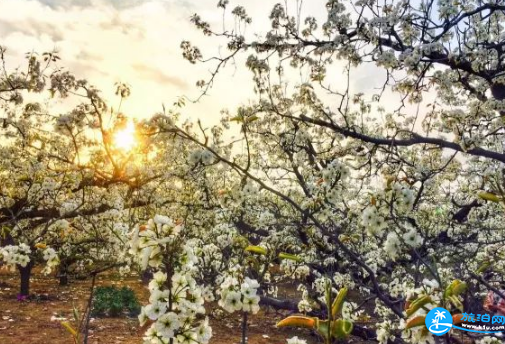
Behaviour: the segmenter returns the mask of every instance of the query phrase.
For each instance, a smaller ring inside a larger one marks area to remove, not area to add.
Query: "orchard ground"
[[[47,276],[35,271],[31,281],[31,289],[32,299],[28,301],[18,301],[19,277],[17,273],[13,273],[2,270],[0,274],[0,344],[63,344],[72,343],[72,339],[58,321],[50,319],[54,316],[72,319],[72,313],[73,305],[77,306],[81,314],[85,307],[89,296],[91,280],[79,280],[73,281],[67,286],[59,286],[58,281],[54,276]],[[89,344],[140,344],[145,330],[140,328],[137,319],[124,316],[114,318],[108,317],[92,318],[90,324],[90,331]],[[249,317],[249,344],[286,344],[286,339],[296,335],[307,339],[309,344],[318,343],[318,339],[308,331],[293,329],[279,329],[275,327],[276,323],[289,313],[262,309],[259,313]],[[216,315],[213,311],[218,305],[211,304],[208,308],[213,333],[212,344],[234,344],[240,342],[241,318],[236,314],[229,314]],[[122,279],[112,274],[98,275],[97,286],[115,285],[119,287],[127,286],[133,289],[141,304],[146,304],[150,294],[138,277],[130,277]],[[355,339],[349,342],[359,343]]]

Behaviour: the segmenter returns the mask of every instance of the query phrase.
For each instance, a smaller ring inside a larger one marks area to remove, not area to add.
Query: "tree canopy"
[[[105,103],[96,89],[62,69],[51,69],[58,55],[28,55],[28,71],[4,72],[0,78],[1,115],[0,216],[2,231],[0,255],[5,263],[23,270],[38,259],[45,259],[50,267],[88,264],[92,271],[113,266],[153,271],[149,304],[142,308],[140,321],[149,325],[144,343],[208,343],[212,333],[203,304],[215,300],[226,312],[240,312],[245,322],[263,306],[304,313],[305,318],[287,319],[278,326],[297,325],[313,328],[328,344],[354,336],[382,343],[436,343],[434,338],[423,325],[427,312],[434,307],[446,307],[456,317],[465,312],[482,312],[481,298],[490,290],[503,298],[505,177],[504,126],[505,109],[504,24],[505,5],[500,1],[330,1],[324,5],[325,18],[303,17],[303,1],[275,5],[267,15],[272,27],[255,35],[245,34],[253,20],[241,5],[230,10],[228,1],[219,1],[217,11],[224,11],[223,25],[214,28],[196,13],[190,20],[208,37],[224,42],[229,52],[208,57],[188,40],[181,43],[183,56],[192,63],[206,63],[213,67],[208,78],[197,82],[203,96],[211,92],[223,68],[244,55],[256,94],[249,104],[220,114],[220,124],[208,127],[200,121],[183,121],[184,105],[181,101],[146,120],[134,121]],[[55,97],[73,98],[78,104],[60,115],[25,95],[47,90]],[[368,69],[380,79],[380,88],[362,91],[354,85],[355,78]],[[286,281],[297,285],[298,299],[284,299],[278,291]],[[129,97],[130,89],[121,83],[116,89],[120,103]],[[124,146],[117,140],[124,129],[136,139]],[[497,336],[467,337],[480,343],[501,342]],[[292,73],[306,73],[306,82],[295,83]],[[458,337],[449,335],[446,341],[460,344]],[[295,337],[289,343],[304,343]]]

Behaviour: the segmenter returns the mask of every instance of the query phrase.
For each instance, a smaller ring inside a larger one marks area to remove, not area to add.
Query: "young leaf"
[[[501,198],[494,194],[487,192],[479,192],[478,195],[480,198],[488,201],[495,202],[495,203],[500,202]]]
[[[245,250],[246,251],[263,255],[265,255],[267,254],[267,250],[265,248],[258,246],[254,246],[250,245],[246,247]]]
[[[278,257],[281,259],[286,259],[298,262],[301,262],[302,260],[301,258],[295,255],[290,254],[282,252],[280,252]]]
[[[422,307],[432,301],[430,296],[426,295],[419,298],[414,301],[407,310],[407,312],[406,310],[407,316],[411,316],[413,314]]]
[[[65,321],[64,320],[61,324],[74,338],[77,337],[77,331],[71,326],[69,322]]]
[[[416,316],[407,322],[406,327],[406,329],[409,329],[420,326],[425,324],[425,320],[426,316]]]
[[[290,316],[280,321],[276,324],[276,327],[299,327],[315,329],[318,322],[319,321],[316,321],[317,318],[308,317],[304,316]]]
[[[351,333],[353,328],[353,324],[351,321],[344,319],[338,319],[332,323],[332,336],[337,339],[344,339],[348,337]]]
[[[331,311],[332,311],[332,316],[334,319],[338,317],[337,316],[341,311],[344,301],[345,298],[347,294],[348,290],[345,286],[344,288],[340,289],[333,303]]]

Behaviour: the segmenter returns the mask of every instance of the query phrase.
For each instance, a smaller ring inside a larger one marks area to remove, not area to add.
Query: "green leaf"
[[[337,339],[346,339],[351,333],[353,329],[353,324],[351,321],[343,319],[338,319],[332,323],[332,336]]]
[[[332,311],[332,316],[334,319],[338,317],[336,316],[341,312],[344,301],[348,291],[349,290],[345,287],[341,289],[340,290],[335,299],[333,303],[331,311]]]
[[[245,251],[254,253],[262,255],[266,255],[267,254],[267,250],[263,247],[250,245],[245,248]]]
[[[63,321],[65,322],[61,322],[61,324],[75,339],[77,336],[77,331],[71,326],[69,322]]]
[[[414,301],[407,310],[407,312],[406,310],[407,316],[411,316],[413,314],[422,307],[432,301],[430,296],[426,295],[419,298]]]
[[[75,306],[74,304],[73,309],[73,316],[75,321],[78,322],[80,321],[79,311],[78,310]]]
[[[480,274],[481,273],[485,272],[491,265],[492,264],[488,261],[487,261],[483,263],[482,263],[478,269],[477,268],[476,273]]]
[[[244,118],[241,116],[237,116],[230,118],[229,122],[230,121],[235,122],[239,122],[239,123],[244,121]]]
[[[478,195],[480,198],[485,200],[497,203],[500,202],[501,198],[494,194],[487,192],[479,192]]]
[[[329,330],[330,330],[329,321],[327,320],[321,320],[317,319],[320,320],[316,322],[316,325],[317,331],[323,338],[327,339],[329,336],[330,335]]]
[[[299,262],[303,261],[302,260],[301,258],[295,255],[282,252],[277,256],[281,259],[285,259],[294,261]]]

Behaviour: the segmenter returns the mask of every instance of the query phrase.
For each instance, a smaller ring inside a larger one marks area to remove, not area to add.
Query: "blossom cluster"
[[[204,301],[204,288],[194,279],[198,269],[196,265],[198,261],[193,249],[193,241],[183,239],[182,224],[173,221],[165,216],[157,215],[145,225],[135,227],[131,234],[130,247],[130,253],[143,271],[149,266],[158,270],[149,284],[150,297],[148,305],[142,307],[139,320],[142,325],[148,321],[152,322],[144,337],[144,344],[173,344],[208,343],[212,335],[212,330],[209,324],[208,318],[201,319],[205,314]]]
[[[415,248],[419,247],[423,243],[423,239],[416,228],[408,223],[405,223],[403,228],[397,228],[404,231],[400,238],[397,233],[393,231],[388,233],[386,240],[384,244],[384,248],[386,252],[391,259],[396,260],[401,250],[402,244],[402,240],[408,247]]]
[[[60,261],[58,256],[56,252],[53,248],[49,247],[48,247],[44,249],[43,254],[43,259],[47,262],[46,266],[43,270],[44,274],[49,274],[52,270],[54,268],[59,265]]]
[[[208,165],[212,163],[214,160],[214,155],[211,151],[207,150],[196,150],[192,152],[191,153],[188,158],[188,162],[193,166],[200,162],[204,165]]]
[[[23,243],[17,245],[8,245],[4,247],[0,248],[0,256],[6,265],[14,269],[15,265],[19,265],[22,267],[26,267],[30,261],[31,250],[29,246]]]
[[[30,263],[31,259],[32,251],[28,245],[22,243],[18,245],[8,245],[4,247],[0,248],[0,257],[7,266],[13,269],[18,265],[22,267],[26,267]],[[52,268],[53,268],[59,265],[59,260],[58,256],[56,252],[53,248],[48,247],[44,244],[39,247],[44,249],[43,254],[43,258],[47,263],[46,267],[44,268],[43,272],[47,274],[51,272]]]
[[[302,284],[300,284],[297,289],[302,291],[302,297],[298,304],[298,308],[299,312],[304,313],[311,312],[312,310],[312,305],[313,301],[310,299],[308,289]]]
[[[288,259],[283,259],[281,262],[280,267],[281,271],[286,275],[291,277],[293,279],[302,280],[306,278],[306,277],[310,275],[310,269],[307,265],[303,264],[300,264],[292,260]]]
[[[336,159],[329,163],[326,167],[322,172],[322,176],[324,184],[330,185],[338,178],[344,181],[349,177],[349,168],[340,161]]]
[[[305,340],[301,339],[297,336],[295,336],[287,340],[287,344],[307,344],[307,342]]]
[[[221,283],[219,292],[220,298],[217,304],[230,313],[237,311],[249,312],[255,315],[260,309],[259,304],[260,298],[257,294],[257,289],[259,288],[259,284],[256,280],[246,277],[241,284],[237,278],[229,276]]]
[[[141,269],[145,270],[149,266],[157,269],[162,263],[163,256],[162,251],[167,244],[174,244],[179,233],[182,227],[174,222],[168,217],[160,215],[156,215],[154,218],[149,220],[147,224],[134,229],[132,233],[132,237],[130,241],[130,248],[129,253],[132,254],[139,264]],[[187,250],[186,253],[192,262],[196,259],[193,254],[193,250]]]
[[[387,222],[385,221],[384,217],[379,214],[377,207],[373,206],[369,206],[362,212],[362,223],[366,230],[369,235],[381,235],[387,226]]]
[[[394,200],[397,212],[402,213],[407,212],[411,210],[414,204],[415,199],[413,191],[409,188],[405,186],[400,183],[394,183],[393,188],[392,186]]]
[[[173,343],[181,344],[192,343],[208,343],[212,335],[212,331],[207,318],[195,325],[197,316],[205,314],[204,301],[202,294],[202,290],[191,275],[187,274],[175,273],[169,281],[166,273],[159,271],[154,274],[153,278],[149,284],[150,296],[148,305],[142,307],[139,317],[140,324],[143,325],[149,320],[154,322],[146,332],[144,338],[144,343],[154,344],[169,343],[171,339]]]

